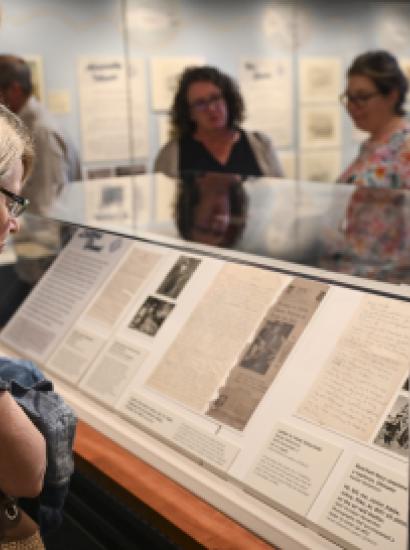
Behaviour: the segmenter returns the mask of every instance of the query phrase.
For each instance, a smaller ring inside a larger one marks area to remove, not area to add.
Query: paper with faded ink
[[[146,381],[147,386],[179,401],[197,411],[203,412],[232,367],[235,363],[244,343],[249,340],[254,330],[266,313],[266,311],[283,284],[283,277],[277,274],[255,268],[231,264],[224,266],[195,309],[152,375]]]
[[[295,278],[283,291],[279,298],[269,309],[246,344],[238,361],[230,373],[226,382],[223,387],[219,389],[217,398],[211,404],[207,412],[208,415],[237,429],[243,429],[276,377],[299,338],[328,290],[328,285],[307,279]]]
[[[360,305],[352,320],[337,343],[333,352],[322,369],[312,387],[297,410],[298,415],[328,428],[363,441],[369,441],[393,396],[400,386],[409,368],[410,356],[410,309],[408,303],[382,297],[363,297]]]

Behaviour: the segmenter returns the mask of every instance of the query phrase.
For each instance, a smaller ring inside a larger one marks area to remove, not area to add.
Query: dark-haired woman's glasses
[[[5,204],[9,214],[11,217],[16,218],[20,216],[25,210],[29,204],[29,200],[21,196],[17,195],[13,193],[1,186],[0,187],[0,192],[5,196],[6,200]]]
[[[376,96],[381,95],[380,92],[375,92],[355,94],[351,94],[347,92],[342,93],[339,97],[340,103],[346,107],[349,103],[353,104],[359,107],[365,106],[370,99]]]
[[[218,104],[224,99],[222,94],[216,94],[212,96],[211,96],[207,99],[200,99],[196,100],[190,104],[190,108],[195,111],[200,112],[202,112],[208,109],[209,107],[214,106]]]

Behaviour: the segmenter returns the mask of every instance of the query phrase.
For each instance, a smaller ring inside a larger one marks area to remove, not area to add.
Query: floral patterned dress
[[[329,264],[322,262],[322,266],[337,271],[385,281],[410,283],[410,190],[410,171],[410,123],[391,133],[384,142],[376,145],[369,140],[362,145],[358,156],[355,160],[337,180],[341,183],[351,183],[355,186],[346,209],[342,232],[328,249],[325,255]]]
[[[362,144],[358,157],[355,160],[339,178],[337,182],[350,183],[360,186],[395,189],[402,188],[406,188],[410,189],[410,124],[406,124],[403,128],[392,133],[387,137],[383,143],[373,144],[368,140]]]

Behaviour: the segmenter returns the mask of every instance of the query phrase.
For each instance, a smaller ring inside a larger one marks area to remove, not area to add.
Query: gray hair
[[[16,160],[21,159],[23,166],[23,182],[27,179],[31,172],[34,159],[34,152],[32,140],[27,129],[21,120],[3,105],[0,104],[0,182],[10,169],[12,165]]]

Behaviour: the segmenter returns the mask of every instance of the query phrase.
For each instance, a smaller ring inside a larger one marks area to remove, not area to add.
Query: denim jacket
[[[0,389],[9,391],[20,406],[43,435],[46,441],[47,461],[43,490],[37,499],[21,499],[22,506],[38,521],[42,534],[58,527],[61,522],[63,505],[68,492],[70,477],[74,469],[74,465],[72,449],[75,432],[76,418],[72,410],[53,389],[52,382],[46,379],[43,374],[31,361],[20,359],[12,359],[0,356]]]

